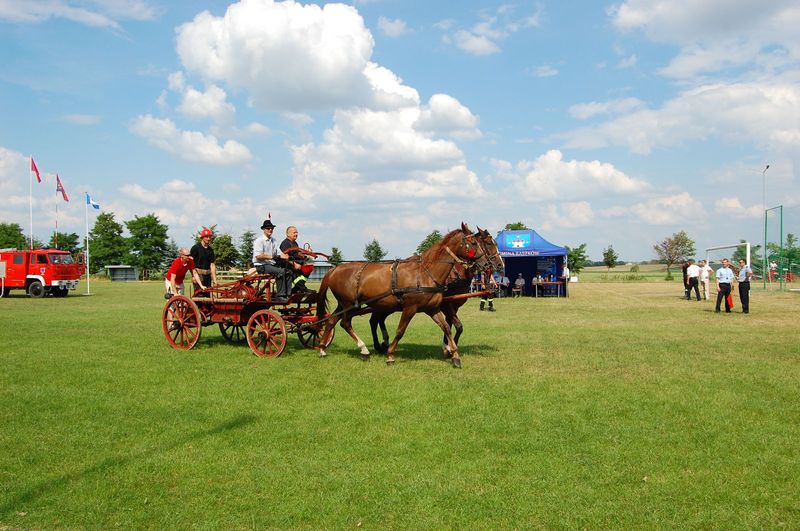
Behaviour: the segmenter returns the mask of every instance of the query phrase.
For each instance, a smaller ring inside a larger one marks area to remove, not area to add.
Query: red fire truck
[[[69,252],[54,249],[21,250],[13,249],[0,249],[0,296],[6,296],[11,289],[25,289],[30,297],[40,298],[49,293],[56,297],[66,297],[70,291],[77,287],[80,277],[85,273],[85,266],[80,259],[77,263]]]

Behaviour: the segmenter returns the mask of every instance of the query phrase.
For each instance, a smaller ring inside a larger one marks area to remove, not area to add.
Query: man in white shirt
[[[700,289],[703,294],[703,300],[708,300],[709,294],[709,283],[710,273],[714,271],[707,263],[704,259],[699,262],[699,267],[700,271],[699,276],[699,283]]]
[[[697,301],[700,301],[700,295],[698,286],[700,271],[700,267],[696,265],[693,259],[689,259],[688,262],[689,265],[686,272],[687,274],[687,284],[686,299],[691,301],[691,291],[694,290]]]

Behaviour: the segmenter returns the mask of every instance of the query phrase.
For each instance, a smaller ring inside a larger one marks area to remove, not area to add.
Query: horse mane
[[[456,238],[457,236],[465,234],[462,229],[455,229],[447,234],[441,239],[420,255],[423,260],[440,260],[445,251],[445,248],[449,246],[452,239]]]

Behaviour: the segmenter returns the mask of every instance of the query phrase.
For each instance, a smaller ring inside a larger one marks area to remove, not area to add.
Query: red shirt
[[[166,274],[166,278],[169,282],[171,274],[175,274],[175,284],[182,284],[187,271],[194,270],[195,266],[193,258],[189,257],[185,264],[179,255],[172,263]]]

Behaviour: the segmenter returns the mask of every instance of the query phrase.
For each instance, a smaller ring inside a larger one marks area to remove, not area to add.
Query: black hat
[[[261,229],[272,229],[276,227],[272,222],[271,219],[266,219],[262,224]]]

